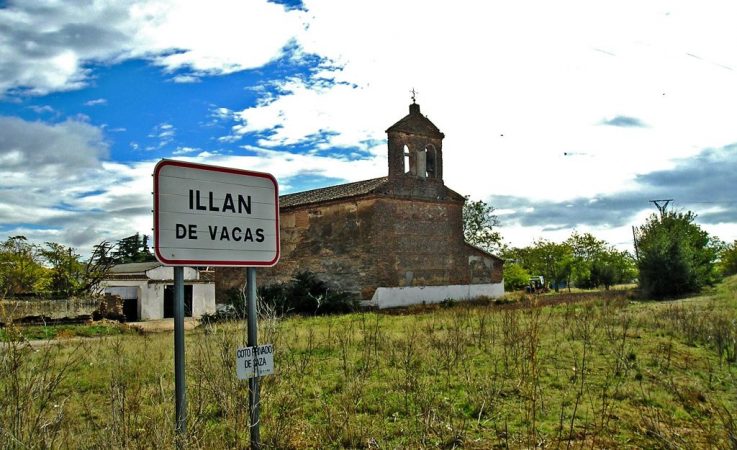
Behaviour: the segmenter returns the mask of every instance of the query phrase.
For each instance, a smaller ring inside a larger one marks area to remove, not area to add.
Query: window
[[[410,153],[409,149],[407,145],[405,145],[403,149],[403,167],[404,165],[403,171],[406,175],[406,173],[410,173],[411,169],[411,164]]]
[[[435,148],[431,144],[425,148],[425,164],[426,174],[428,178],[437,178],[437,156]]]

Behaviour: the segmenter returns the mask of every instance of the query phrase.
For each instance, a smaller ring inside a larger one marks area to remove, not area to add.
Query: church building
[[[461,300],[482,297],[499,297],[503,295],[503,260],[464,241],[462,212],[465,198],[445,185],[443,179],[443,133],[420,110],[420,105],[413,102],[409,107],[409,114],[388,128],[388,176],[279,196],[281,257],[277,266],[258,270],[257,281],[259,286],[289,281],[296,272],[310,271],[334,289],[353,293],[362,299],[364,304],[382,308],[443,301],[447,299]],[[230,288],[241,288],[246,280],[244,269],[221,268],[216,271],[216,282],[219,294]]]

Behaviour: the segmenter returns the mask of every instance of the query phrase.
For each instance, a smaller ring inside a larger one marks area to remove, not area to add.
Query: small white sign
[[[192,266],[213,266],[268,267],[276,264],[280,254],[279,229],[278,186],[275,178],[269,174],[244,170],[162,159],[156,166],[154,172],[154,246],[156,258],[165,265]]]
[[[260,377],[273,374],[274,370],[273,344],[266,344],[255,347],[244,347],[237,349],[236,362],[236,370],[238,379],[247,379],[255,377]]]

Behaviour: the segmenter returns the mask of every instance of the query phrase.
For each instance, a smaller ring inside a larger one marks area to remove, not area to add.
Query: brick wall
[[[358,200],[328,203],[315,206],[306,206],[280,211],[281,257],[276,267],[259,269],[257,273],[257,284],[264,285],[289,281],[296,272],[305,270],[313,272],[321,279],[337,290],[361,293],[364,286],[374,284],[376,278],[375,251],[372,247],[374,232],[374,198],[366,198]],[[217,297],[222,300],[223,292],[229,288],[240,288],[245,280],[244,269],[218,268],[216,272]]]
[[[368,196],[358,199],[291,208],[281,212],[281,260],[275,267],[257,270],[257,281],[260,286],[287,281],[298,271],[310,270],[335,289],[354,293],[365,299],[371,298],[376,287],[421,286],[500,282],[502,274],[501,261],[464,243],[462,232],[462,200],[433,201],[405,198]],[[245,269],[217,268],[216,273],[217,296],[220,301],[228,287],[241,288],[245,280]]]

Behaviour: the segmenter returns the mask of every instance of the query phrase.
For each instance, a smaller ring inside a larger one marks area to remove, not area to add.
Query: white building
[[[112,267],[108,276],[101,284],[103,293],[118,295],[124,300],[124,313],[128,321],[137,321],[154,320],[173,317],[174,313],[174,268],[165,266],[158,262],[121,264]],[[205,314],[211,314],[215,312],[215,285],[210,274],[190,267],[184,267],[185,316],[198,318]]]

